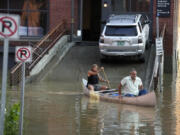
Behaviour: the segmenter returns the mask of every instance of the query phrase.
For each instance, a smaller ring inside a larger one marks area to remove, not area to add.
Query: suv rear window
[[[137,36],[137,31],[136,26],[107,26],[106,28],[105,35],[108,36]]]

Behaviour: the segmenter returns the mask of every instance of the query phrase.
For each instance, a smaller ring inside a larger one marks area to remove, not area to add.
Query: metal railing
[[[165,25],[164,23],[163,28],[160,34],[160,37],[164,38],[165,33],[166,29],[166,23]]]
[[[26,76],[28,76],[30,72],[33,68],[41,59],[44,55],[48,53],[48,52],[62,36],[66,34],[67,30],[65,21],[64,21],[59,24],[52,30],[46,35],[42,38],[42,40],[38,42],[38,43],[31,47],[33,48],[32,55],[32,62],[26,64]],[[11,69],[10,76],[10,86],[18,84],[20,81],[21,73],[21,69],[22,63],[18,63]]]
[[[161,92],[162,90],[163,81],[164,65],[164,48],[163,50],[164,39],[166,28],[166,24],[164,24],[162,30],[160,34],[160,37],[156,38],[155,49],[157,50],[155,51],[156,53],[154,64],[154,66],[152,76],[149,87],[149,91],[152,87],[155,89],[157,88],[157,83],[159,83],[159,87]]]

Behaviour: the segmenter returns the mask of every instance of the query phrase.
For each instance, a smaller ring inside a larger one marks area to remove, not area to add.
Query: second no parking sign
[[[32,62],[32,48],[29,46],[22,46],[24,47],[20,46],[17,46],[16,49],[16,55],[15,53],[16,57],[15,55],[16,59],[16,62],[23,62],[28,63]]]

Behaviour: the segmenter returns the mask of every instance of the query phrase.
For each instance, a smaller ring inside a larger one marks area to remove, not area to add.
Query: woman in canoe
[[[104,82],[108,82],[108,81],[103,79],[99,74],[100,71],[104,70],[104,67],[99,68],[97,64],[93,64],[91,68],[88,72],[88,76],[87,74],[88,78],[87,87],[89,90],[99,91],[100,90],[107,90],[108,88],[107,86],[99,84],[99,81]]]
[[[134,97],[143,95],[147,94],[147,90],[143,89],[143,86],[141,78],[140,79],[137,75],[137,71],[134,69],[132,69],[129,76],[126,77],[121,80],[119,87],[119,94],[120,98],[122,94],[122,96],[130,97]]]

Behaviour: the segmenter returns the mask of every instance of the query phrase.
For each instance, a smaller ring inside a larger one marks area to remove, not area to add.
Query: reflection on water
[[[116,104],[102,102],[91,100],[83,96],[81,88],[72,90],[73,84],[69,83],[65,84],[63,89],[61,84],[57,82],[45,81],[40,82],[36,84],[31,84],[27,85],[25,101],[26,101],[25,115],[25,135],[39,135],[39,133],[46,135],[103,135],[120,135],[118,134],[127,135],[175,135],[173,134],[179,135],[180,133],[179,126],[180,128],[180,95],[179,86],[180,82],[178,79],[176,85],[176,91],[174,88],[174,83],[171,78],[171,75],[166,74],[164,80],[164,91],[161,93],[157,93],[158,97],[158,105],[154,108],[150,108]]]
[[[112,135],[153,135],[180,135],[180,87],[179,74],[176,84],[171,80],[171,75],[166,74],[164,80],[164,89],[163,93],[157,93],[158,97],[158,105],[154,108],[150,108],[116,104],[102,102],[91,100],[83,96],[81,88],[77,85],[75,89],[72,89],[74,85],[70,82],[63,85],[61,83],[53,81],[42,81],[37,83],[31,84],[26,85],[25,104],[25,135],[37,135],[41,134],[46,135]],[[13,93],[12,90],[10,96],[12,98],[17,95],[17,91]]]
[[[154,134],[154,120],[155,112],[154,108],[149,108],[124,105],[100,102],[98,101],[90,100],[82,95],[81,90],[77,91],[77,90],[72,91],[70,90],[63,90],[59,89],[58,84],[52,83],[43,82],[31,85],[27,85],[26,94],[26,103],[25,118],[26,122],[25,127],[25,135],[37,135],[40,133],[44,135],[96,135],[124,134],[128,134],[135,135],[147,133],[148,134]]]
[[[92,112],[99,111],[92,117],[96,119],[96,125],[92,125],[100,128],[99,129],[98,131],[103,134],[140,134],[145,132],[151,134],[152,131],[153,133],[153,123],[152,123],[154,119],[153,117],[154,115],[154,109],[152,108],[147,108],[131,106],[123,105],[112,104],[104,103],[92,103],[86,99],[87,104],[85,109]],[[100,124],[98,127],[97,123],[99,120]],[[98,113],[98,118],[96,118],[97,116]],[[148,129],[147,127],[148,125]]]

